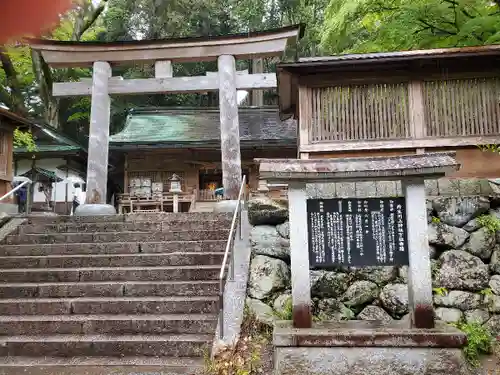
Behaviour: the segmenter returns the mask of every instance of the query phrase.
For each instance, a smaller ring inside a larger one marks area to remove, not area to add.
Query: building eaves
[[[284,68],[302,68],[318,66],[337,65],[343,65],[355,62],[390,62],[426,59],[433,59],[459,57],[473,57],[496,56],[500,56],[500,44],[493,45],[466,47],[417,50],[388,52],[357,54],[349,54],[329,56],[302,58],[295,62],[289,62],[279,63],[277,67]]]

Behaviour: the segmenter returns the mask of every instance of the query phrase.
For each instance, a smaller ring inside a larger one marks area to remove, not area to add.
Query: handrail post
[[[239,237],[241,241],[243,239],[242,234],[242,208],[241,203],[240,201],[239,212]]]
[[[230,261],[230,280],[233,281],[234,281],[234,240],[233,240],[231,253],[230,256],[231,256]]]
[[[224,305],[223,307],[224,302],[223,289],[224,288],[223,284],[223,280],[220,280],[219,297],[219,336],[221,340],[223,339],[224,335]]]

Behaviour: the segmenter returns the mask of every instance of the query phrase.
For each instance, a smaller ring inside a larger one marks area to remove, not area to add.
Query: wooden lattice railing
[[[310,138],[312,142],[333,141],[340,141],[401,138],[409,137],[408,94],[408,88],[406,84],[400,83],[396,84],[354,85],[312,89],[312,104],[313,114]]]
[[[500,78],[494,78],[471,79],[436,81],[424,82],[424,91],[426,135],[431,137],[446,136],[479,136],[500,134],[500,116]]]
[[[396,83],[358,84],[316,88],[304,88],[301,92],[301,144],[330,143],[339,143],[357,141],[378,141],[428,139],[439,137],[500,136],[500,78],[489,78],[418,81]],[[303,129],[307,129],[306,136]]]

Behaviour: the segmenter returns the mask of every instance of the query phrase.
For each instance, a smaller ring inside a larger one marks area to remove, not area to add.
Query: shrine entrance
[[[110,107],[110,95],[156,94],[177,93],[203,93],[213,91],[219,92],[222,181],[226,198],[233,199],[237,197],[242,174],[237,96],[237,90],[271,89],[277,86],[276,73],[236,74],[236,59],[257,59],[283,55],[288,43],[295,40],[301,36],[301,27],[297,25],[272,30],[206,38],[188,38],[148,41],[106,42],[64,42],[52,40],[30,40],[32,49],[41,53],[46,63],[52,68],[93,67],[92,79],[83,79],[78,82],[57,82],[53,84],[52,92],[55,97],[80,96],[91,96],[91,105],[87,173],[87,204],[106,204],[109,142]],[[172,64],[176,63],[210,61],[215,59],[218,64],[218,72],[202,76],[182,77],[173,77]],[[138,64],[154,62],[154,78],[124,80],[123,77],[112,76],[112,66],[116,64]]]

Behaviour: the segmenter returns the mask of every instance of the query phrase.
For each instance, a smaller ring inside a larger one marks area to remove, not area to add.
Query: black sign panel
[[[408,265],[408,248],[407,243],[405,202],[404,198],[372,198],[356,199],[307,199],[308,230],[310,267],[325,268],[342,265],[347,266],[360,266]]]

